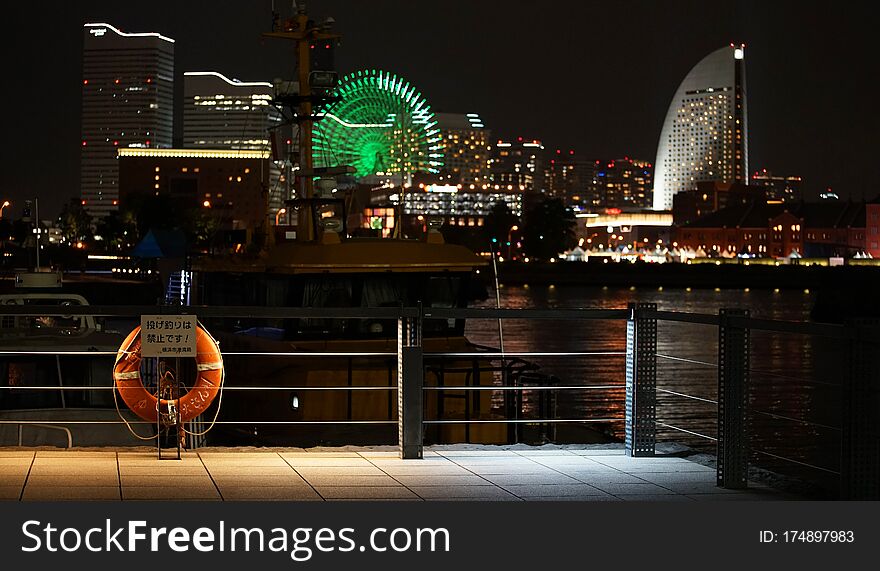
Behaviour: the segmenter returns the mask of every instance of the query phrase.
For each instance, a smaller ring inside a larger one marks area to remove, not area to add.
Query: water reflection
[[[774,456],[782,456],[831,470],[838,470],[840,413],[839,374],[844,347],[841,342],[801,335],[753,331],[751,364],[752,376],[752,444],[762,465],[786,470],[794,464],[777,460]],[[676,359],[658,357],[658,421],[707,437],[659,427],[658,438],[686,443],[691,446],[714,449],[717,407],[712,401],[717,400],[717,327],[697,324],[659,322],[658,327],[658,354]],[[500,294],[504,308],[625,308],[629,302],[654,302],[660,310],[716,314],[722,308],[745,308],[755,317],[808,321],[814,295],[804,291],[744,290],[692,290],[661,288],[602,288],[561,286],[502,286]],[[591,386],[618,385],[613,389],[558,391],[557,418],[622,418],[624,405],[624,356],[580,356],[576,357],[538,357],[531,359],[566,385]],[[623,352],[625,348],[625,325],[624,321],[572,320],[510,320],[504,322],[505,351]],[[470,320],[466,335],[474,342],[498,347],[498,325],[496,320]],[[802,466],[796,472],[812,479],[834,479],[830,473]],[[578,439],[578,429],[560,424],[558,440]],[[601,427],[615,438],[623,438],[623,423],[611,423]],[[494,291],[487,301],[476,306],[494,307]],[[688,399],[662,390],[691,395],[705,400]]]

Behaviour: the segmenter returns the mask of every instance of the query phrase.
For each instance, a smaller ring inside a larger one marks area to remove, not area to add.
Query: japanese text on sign
[[[196,357],[196,340],[197,320],[196,316],[184,315],[179,316],[159,315],[141,315],[141,356],[146,357]]]

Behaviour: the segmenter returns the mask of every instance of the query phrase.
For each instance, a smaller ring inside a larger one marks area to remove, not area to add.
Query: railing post
[[[656,444],[656,381],[657,321],[653,314],[658,306],[653,303],[630,303],[628,307],[630,314],[627,324],[626,353],[626,410],[625,443],[626,455],[634,457],[654,456]]]
[[[398,426],[400,459],[419,459],[423,457],[423,396],[424,374],[422,344],[422,317],[402,317],[398,318]]]
[[[858,319],[849,324],[854,336],[850,348],[850,360],[849,373],[844,385],[842,425],[840,499],[853,500],[880,500],[880,319]]]
[[[747,487],[749,453],[748,412],[750,356],[750,330],[745,326],[732,324],[730,317],[749,318],[749,311],[738,309],[720,309],[719,315],[718,360],[718,429],[717,452],[717,486],[729,489],[743,489]]]

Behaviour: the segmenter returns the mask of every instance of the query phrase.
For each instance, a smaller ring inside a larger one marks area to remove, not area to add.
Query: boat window
[[[309,279],[304,283],[302,303],[303,308],[344,308],[353,306],[352,283],[350,279],[334,277],[318,277]],[[314,318],[300,318],[298,328],[300,332],[311,332],[337,335],[345,333],[349,328],[348,320],[342,319]]]
[[[460,297],[459,293],[461,288],[461,278],[457,277],[444,277],[438,276],[429,278],[426,286],[425,295],[425,305],[428,307],[453,308],[458,306]]]
[[[462,281],[461,277],[445,276],[433,276],[428,278],[425,288],[424,306],[438,308],[453,308],[462,306],[461,295]],[[423,331],[425,336],[441,336],[463,334],[464,321],[450,318],[446,320],[432,319],[425,320],[423,324]]]
[[[63,315],[27,316],[4,315],[0,321],[0,328],[5,329],[26,330],[30,333],[39,334],[68,334],[75,333],[89,329],[88,322],[86,316]],[[64,307],[83,305],[76,299],[42,298],[25,299],[6,299],[5,304],[20,305],[56,305]]]
[[[362,286],[361,301],[361,306],[374,308],[389,307],[399,307],[404,304],[406,295],[405,289],[398,279],[384,278],[365,279]],[[359,329],[362,334],[373,336],[389,336],[396,332],[397,324],[395,319],[388,319],[370,318],[359,320]]]

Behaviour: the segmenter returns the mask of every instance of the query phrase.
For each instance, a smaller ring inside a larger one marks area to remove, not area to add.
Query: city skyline
[[[533,14],[536,26],[559,32],[526,41],[510,41],[510,27],[531,5],[514,3],[503,13],[493,4],[468,6],[469,17],[455,33],[440,34],[434,42],[418,39],[415,28],[424,29],[425,21],[438,30],[446,30],[463,7],[453,2],[442,12],[424,6],[382,2],[367,7],[326,0],[309,4],[316,16],[334,15],[345,40],[336,53],[340,73],[377,64],[412,78],[439,112],[478,111],[495,138],[537,137],[552,147],[574,148],[584,157],[632,156],[652,161],[665,109],[677,84],[697,59],[721,45],[740,40],[749,46],[750,148],[751,164],[802,176],[808,199],[830,186],[844,197],[871,199],[876,192],[869,169],[876,145],[870,136],[878,119],[869,111],[868,95],[850,87],[859,84],[849,68],[863,67],[869,54],[855,45],[864,39],[853,32],[846,44],[813,42],[813,36],[828,25],[855,30],[857,17],[794,8],[795,4],[765,8],[741,2],[718,11],[719,18],[673,18],[650,5],[633,4],[646,17],[626,20],[636,30],[655,22],[656,28],[689,29],[689,37],[677,37],[674,45],[658,31],[629,41],[607,42],[603,50],[593,49],[609,33],[591,26],[584,35],[576,24],[595,21],[582,6],[559,2]],[[292,76],[290,46],[260,37],[270,26],[270,5],[222,6],[208,14],[201,3],[148,12],[104,2],[92,2],[85,6],[67,6],[48,25],[53,45],[76,46],[54,52],[27,33],[12,32],[21,57],[10,63],[10,73],[34,82],[51,69],[56,90],[36,90],[25,100],[5,105],[28,109],[10,122],[7,141],[15,141],[15,167],[8,163],[2,174],[2,190],[14,202],[37,194],[50,210],[76,195],[79,149],[69,149],[78,137],[78,91],[82,69],[79,33],[85,21],[106,21],[130,32],[156,31],[176,39],[176,72],[211,69],[246,81]],[[15,6],[12,21],[25,24],[36,16],[32,7]],[[36,166],[45,162],[46,138],[54,151],[51,170]],[[182,110],[175,110],[175,131],[179,134]],[[377,35],[385,27],[406,33]],[[847,105],[837,105],[843,92],[849,93]],[[532,69],[538,81],[523,76]],[[466,55],[468,45],[479,57]],[[680,3],[676,12],[688,13]],[[221,35],[222,43],[209,40]],[[205,24],[192,26],[194,18]]]

